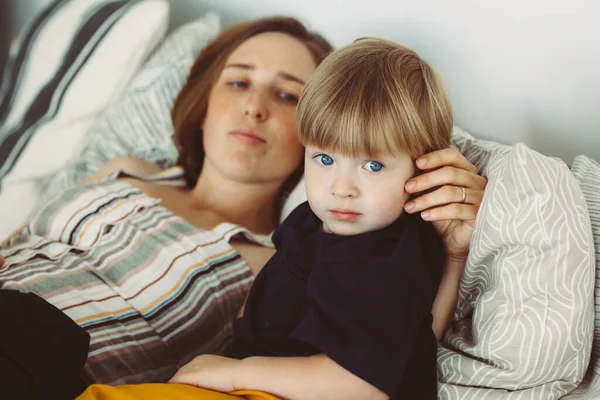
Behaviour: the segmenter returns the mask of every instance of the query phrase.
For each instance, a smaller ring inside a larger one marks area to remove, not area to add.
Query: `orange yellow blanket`
[[[146,384],[115,386],[100,385],[96,384],[90,386],[75,400],[161,400],[165,399],[182,400],[278,400],[278,398],[266,393],[252,390],[242,390],[226,394],[209,390],[181,384],[169,384],[153,383],[151,384]]]

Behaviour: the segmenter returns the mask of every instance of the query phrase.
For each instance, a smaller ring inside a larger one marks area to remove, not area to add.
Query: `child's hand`
[[[405,204],[405,210],[410,213],[420,212],[424,219],[432,221],[444,241],[449,257],[453,259],[466,261],[475,221],[488,179],[479,175],[475,167],[465,159],[463,155],[453,148],[448,148],[426,154],[417,160],[417,168],[426,172],[407,181],[404,188],[409,193],[419,193],[436,187],[436,189],[413,199]]]
[[[170,379],[169,383],[181,383],[221,392],[231,392],[236,390],[234,382],[236,368],[239,367],[240,360],[214,355],[200,355],[184,366]]]

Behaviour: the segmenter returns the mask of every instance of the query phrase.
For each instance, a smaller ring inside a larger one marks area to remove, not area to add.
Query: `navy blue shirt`
[[[433,226],[416,215],[404,214],[389,226],[381,230],[352,236],[339,236],[320,231],[321,223],[306,202],[297,207],[275,232],[273,238],[277,251],[260,272],[252,285],[242,317],[234,322],[234,339],[225,352],[227,356],[240,359],[252,356],[307,356],[323,353],[350,372],[383,391],[393,399],[436,399],[437,387],[436,359],[437,345],[433,331],[431,310],[440,282],[443,265],[443,246]]]

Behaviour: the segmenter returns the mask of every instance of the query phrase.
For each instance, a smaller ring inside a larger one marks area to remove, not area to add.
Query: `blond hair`
[[[313,146],[355,157],[362,155],[373,156],[404,153],[415,159],[426,153],[449,146],[453,122],[450,102],[441,81],[432,68],[413,51],[392,41],[374,38],[362,38],[330,54],[315,71],[303,89],[297,112],[297,127],[301,143],[306,146]]]

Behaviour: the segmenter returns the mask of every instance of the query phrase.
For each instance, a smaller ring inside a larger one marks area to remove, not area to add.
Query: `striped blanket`
[[[201,353],[221,353],[231,336],[231,324],[240,308],[253,279],[250,269],[228,242],[232,236],[240,234],[261,245],[272,246],[269,237],[252,234],[243,228],[229,223],[220,224],[212,230],[199,229],[161,206],[158,199],[151,198],[125,181],[110,179],[102,182],[73,188],[56,197],[36,213],[24,229],[0,249],[7,261],[0,269],[0,288],[34,292],[60,309],[91,334],[91,342],[84,377],[89,383],[119,384],[166,381],[185,363]]]

